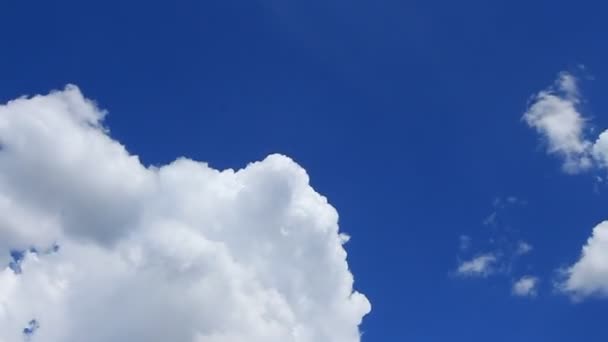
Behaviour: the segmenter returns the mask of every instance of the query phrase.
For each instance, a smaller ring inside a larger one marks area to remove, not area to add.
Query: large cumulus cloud
[[[76,86],[68,86],[62,91],[12,101],[0,107],[0,256],[4,265],[9,265],[13,250],[12,267],[0,268],[0,342],[12,342],[27,339],[49,342],[163,341],[208,342],[354,342],[360,340],[358,326],[371,307],[365,296],[353,290],[353,277],[349,270],[343,245],[348,238],[339,232],[337,211],[310,187],[306,171],[286,156],[274,155],[239,170],[216,170],[203,163],[183,158],[161,167],[146,167],[108,134],[103,126],[104,112],[83,97]]]

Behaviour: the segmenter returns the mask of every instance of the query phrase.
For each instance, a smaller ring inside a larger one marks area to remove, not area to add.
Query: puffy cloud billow
[[[559,285],[562,290],[567,292],[577,299],[592,295],[608,296],[608,221],[604,221],[596,226],[593,230],[592,236],[588,240],[585,246],[583,246],[580,259],[575,264],[564,270],[565,280]]]
[[[84,97],[74,85],[41,97],[16,99],[0,107],[0,257],[5,267],[0,269],[0,342],[31,341],[60,342],[154,341],[215,342],[354,342],[360,340],[359,324],[371,308],[365,296],[353,290],[353,277],[349,270],[343,245],[348,238],[339,232],[337,213],[327,200],[312,189],[306,171],[286,156],[273,155],[239,170],[216,170],[203,163],[183,158],[161,167],[147,167],[110,136],[103,126],[105,113]]]

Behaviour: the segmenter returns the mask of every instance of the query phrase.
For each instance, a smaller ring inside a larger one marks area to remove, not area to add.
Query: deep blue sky
[[[586,110],[600,128],[608,126],[608,99],[602,91],[608,87],[607,5],[600,1],[355,1],[337,0],[77,1],[6,1],[0,5],[0,98],[2,102],[20,95],[42,93],[73,83],[110,112],[107,122],[113,135],[148,164],[163,164],[182,154],[220,168],[237,168],[274,152],[288,154],[308,170],[315,188],[330,199],[341,215],[341,227],[354,237],[347,245],[357,288],[368,296],[374,308],[363,324],[363,341],[608,341],[608,330],[603,327],[608,302],[597,298],[576,304],[551,289],[556,268],[574,263],[593,226],[607,217],[605,189],[594,192],[593,177],[567,177],[560,170],[559,161],[545,155],[536,135],[520,121],[530,96],[549,85],[561,70],[582,74]],[[480,279],[462,279],[450,275],[459,264],[458,237],[470,234],[477,252],[492,233],[481,223],[493,210],[493,199],[515,196],[527,203],[500,211],[501,223],[516,231],[509,236],[533,243],[535,252],[515,265],[512,274]],[[538,298],[518,298],[510,295],[511,278],[530,271],[542,277]]]

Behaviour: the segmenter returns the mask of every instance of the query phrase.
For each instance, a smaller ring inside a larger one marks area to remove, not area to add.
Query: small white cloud
[[[540,280],[536,277],[532,276],[524,276],[514,283],[512,289],[512,293],[517,296],[522,296],[532,297],[537,295],[537,286]]]
[[[587,119],[578,111],[579,93],[576,78],[568,73],[561,73],[554,87],[540,92],[535,96],[533,102],[523,116],[524,121],[544,138],[549,153],[559,155],[564,158],[563,166],[565,171],[573,173],[585,170],[592,166],[591,151],[592,143],[584,137],[587,126]]]
[[[457,274],[464,276],[472,276],[485,277],[493,272],[493,267],[497,260],[496,256],[492,254],[484,254],[474,258],[470,260],[461,262],[457,270]]]
[[[534,97],[532,104],[523,116],[524,121],[538,132],[546,142],[549,153],[559,155],[564,159],[564,170],[571,173],[575,173],[587,170],[593,167],[608,169],[608,130],[602,132],[595,139],[586,137],[589,130],[589,120],[579,111],[578,106],[580,102],[580,94],[575,77],[568,73],[561,73],[554,87],[543,91]]]
[[[517,248],[515,252],[516,255],[524,255],[529,253],[533,250],[533,246],[530,244],[524,241],[520,241],[517,246]]]

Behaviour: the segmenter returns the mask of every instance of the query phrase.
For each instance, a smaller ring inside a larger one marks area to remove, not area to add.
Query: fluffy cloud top
[[[250,341],[255,342],[354,342],[360,340],[358,325],[371,307],[365,296],[353,290],[353,277],[349,270],[343,245],[346,237],[339,233],[337,213],[327,200],[312,189],[306,171],[287,157],[274,154],[239,171],[211,169],[207,164],[183,158],[161,167],[147,167],[108,135],[102,124],[105,113],[83,97],[75,86],[48,95],[17,99],[0,107],[0,253],[7,268],[0,269],[0,342],[13,342],[28,339],[50,342],[163,341],[222,342]]]
[[[581,257],[575,264],[566,270],[566,279],[561,285],[562,289],[570,293],[575,297],[579,298],[591,295],[597,295],[608,296],[608,221],[604,221],[596,226],[593,230],[593,234],[582,249]]]
[[[479,276],[484,277],[488,275],[493,271],[493,267],[497,260],[496,256],[492,254],[484,254],[474,258],[470,260],[461,262],[457,269],[457,274],[464,276]]]
[[[536,296],[537,292],[537,287],[539,280],[537,277],[531,276],[523,276],[517,281],[513,284],[512,291],[514,295],[518,296],[527,297],[525,296],[531,297]]]

